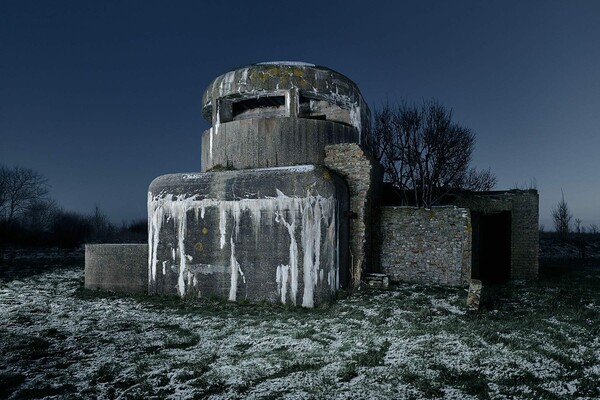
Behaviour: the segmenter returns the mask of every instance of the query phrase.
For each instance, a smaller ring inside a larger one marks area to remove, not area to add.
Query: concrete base
[[[155,179],[149,190],[149,222],[150,253],[149,294],[174,294],[191,297],[219,297],[231,300],[266,301],[313,307],[322,301],[330,299],[340,287],[346,287],[348,280],[348,220],[344,216],[348,208],[348,189],[342,179],[323,167],[305,166],[191,174],[166,175]]]
[[[117,292],[138,293],[147,293],[148,285],[148,244],[86,244],[85,249],[85,289],[98,289]]]

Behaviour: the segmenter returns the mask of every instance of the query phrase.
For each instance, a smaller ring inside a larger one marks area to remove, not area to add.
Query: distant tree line
[[[97,205],[89,215],[65,210],[49,197],[49,186],[46,178],[37,171],[17,166],[13,167],[0,166],[0,247],[77,247],[84,243],[123,242],[144,242],[147,238],[147,224],[145,219],[133,221],[117,226],[110,221]]]

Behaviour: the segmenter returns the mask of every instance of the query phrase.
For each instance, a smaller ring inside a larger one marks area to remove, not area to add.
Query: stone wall
[[[469,281],[471,274],[471,226],[469,213],[467,209],[450,206],[427,209],[408,207],[381,207],[379,241],[379,253],[382,272],[388,274],[392,280],[449,285],[462,285]]]
[[[359,285],[365,272],[369,270],[376,270],[373,261],[374,252],[372,248],[373,228],[377,226],[378,217],[375,199],[379,198],[379,193],[383,179],[383,172],[381,167],[360,145],[353,143],[346,143],[342,144],[330,145],[325,147],[324,165],[344,177],[349,187],[350,199],[350,210],[357,215],[349,215],[350,223],[351,279],[351,283],[354,287]]]
[[[493,192],[471,193],[459,195],[452,203],[456,206],[468,208],[471,212],[490,213],[505,211],[511,211],[511,279],[537,279],[539,266],[538,260],[539,240],[539,196],[537,190],[511,190]]]

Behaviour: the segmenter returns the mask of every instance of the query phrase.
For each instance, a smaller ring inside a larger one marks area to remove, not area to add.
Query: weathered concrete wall
[[[347,221],[341,216],[348,208],[348,190],[344,181],[326,168],[306,165],[300,166],[224,172],[166,175],[155,179],[150,187],[148,200],[149,220],[149,292],[190,296],[216,296],[233,300],[242,300],[280,302],[311,307],[329,298],[348,282],[347,243]]]
[[[360,284],[365,271],[378,269],[372,263],[375,251],[372,251],[372,244],[373,232],[378,222],[377,207],[376,203],[383,179],[383,171],[380,165],[366,152],[358,145],[354,143],[347,143],[343,144],[331,145],[325,147],[324,165],[336,172],[346,179],[350,192],[350,210],[356,214],[356,218],[350,219],[351,282],[355,286]]]
[[[489,213],[511,211],[511,279],[534,279],[538,278],[539,263],[538,259],[539,243],[539,196],[536,190],[513,190],[502,192],[465,193],[457,197],[452,203],[460,207],[465,207],[474,212]]]
[[[209,86],[203,95],[203,116],[213,124],[211,128],[203,133],[202,142],[201,171],[205,172],[216,166],[230,167],[241,169],[307,164],[322,164],[325,145],[352,142],[361,143],[364,127],[370,126],[370,111],[357,86],[346,77],[328,68],[300,62],[274,62],[255,64],[233,70],[216,78]]]
[[[288,118],[250,119],[234,121],[214,126],[202,134],[201,171],[206,171],[218,165],[232,167],[236,169],[261,168],[305,164],[322,164],[325,145],[333,143],[358,142],[358,131],[353,127],[328,121],[286,117]]]
[[[87,244],[85,247],[85,288],[90,289],[99,289],[118,292],[139,293],[146,293],[148,286],[148,270],[147,266],[148,254],[148,244]]]
[[[468,283],[471,276],[471,224],[468,210],[451,206],[426,209],[410,207],[381,207],[380,242],[379,252],[382,272],[388,274],[392,280],[425,283],[433,283],[445,285],[460,285]]]
[[[328,120],[332,120],[351,125],[360,132],[362,128],[369,125],[370,112],[356,84],[342,74],[325,67],[299,62],[270,62],[250,65],[230,71],[214,79],[204,93],[202,101],[202,110],[204,118],[215,126],[235,118],[231,113],[235,103],[248,99],[257,99],[275,96],[284,97],[283,115],[290,117],[316,117],[315,112]],[[262,107],[269,115],[277,105],[272,103],[272,107]],[[323,109],[324,103],[334,106]],[[277,110],[274,115],[282,115]]]

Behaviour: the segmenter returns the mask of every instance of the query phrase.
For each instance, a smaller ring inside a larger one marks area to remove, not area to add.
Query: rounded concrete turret
[[[209,86],[203,96],[202,111],[204,118],[211,122],[212,127],[203,133],[201,166],[202,172],[217,167],[240,169],[307,164],[322,164],[325,145],[339,143],[362,143],[363,129],[370,124],[370,112],[356,84],[342,74],[327,68],[299,62],[270,62],[255,64],[230,71],[216,78]]]

